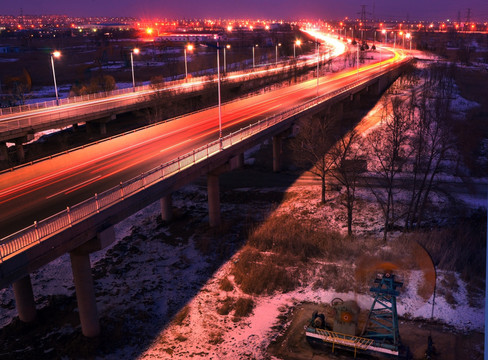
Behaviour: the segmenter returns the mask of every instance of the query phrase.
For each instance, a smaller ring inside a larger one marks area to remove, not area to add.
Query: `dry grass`
[[[219,332],[211,332],[209,336],[209,341],[208,341],[210,344],[217,345],[223,342],[223,332],[221,331],[217,331]]]
[[[277,265],[281,259],[275,255],[262,255],[258,250],[248,247],[242,251],[242,255],[234,265],[233,272],[236,282],[244,293],[257,295],[262,294],[271,294],[277,291],[287,292],[295,289],[298,284],[296,272],[282,265]]]
[[[220,302],[220,304],[217,308],[217,313],[220,315],[227,315],[233,310],[234,306],[234,299],[230,297],[227,297],[227,298]]]
[[[473,281],[477,282],[482,279],[485,271],[486,235],[486,221],[483,214],[476,214],[470,218],[462,220],[450,228],[429,231],[427,232],[418,232],[407,235],[411,239],[417,241],[424,246],[434,261],[436,268],[449,271],[455,271],[461,274],[462,279],[467,282]]]
[[[254,301],[252,298],[244,297],[240,297],[236,302],[234,308],[235,308],[235,312],[234,314],[235,318],[247,317],[251,314],[255,306]]]
[[[224,278],[222,278],[219,282],[219,288],[224,291],[228,292],[233,290],[234,288],[234,287],[231,281],[226,277]]]
[[[346,244],[352,240],[346,240],[343,236],[336,232],[330,231],[319,231],[311,224],[295,218],[291,215],[284,214],[272,216],[269,219],[251,232],[247,244],[263,252],[270,251],[281,256],[287,256],[303,262],[307,261],[312,258],[318,258],[327,256],[329,259],[336,256],[341,259],[349,254],[357,248],[353,243]]]
[[[277,291],[286,292],[292,291],[300,284],[300,280],[307,280],[307,266],[319,259],[326,259],[330,261],[351,261],[364,252],[364,247],[359,245],[356,239],[344,237],[338,233],[325,230],[318,230],[313,224],[296,219],[290,215],[276,215],[269,218],[250,233],[247,245],[243,249],[239,258],[234,264],[232,273],[235,277],[235,282],[243,292],[254,295],[271,294]],[[346,291],[351,289],[351,280],[349,275],[346,280],[342,281],[344,276],[337,274],[337,269],[324,269],[324,278],[314,283],[316,288],[328,288],[335,286]],[[366,238],[363,243],[371,243]],[[329,270],[333,273],[328,274]]]
[[[187,305],[181,309],[174,317],[173,319],[173,323],[176,325],[181,326],[187,317],[190,309],[188,305]]]
[[[185,336],[181,334],[178,334],[175,338],[175,340],[179,342],[183,342],[187,340],[188,338]]]

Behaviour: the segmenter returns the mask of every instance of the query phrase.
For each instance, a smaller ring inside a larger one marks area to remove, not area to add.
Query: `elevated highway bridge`
[[[83,334],[87,336],[97,336],[100,331],[90,265],[89,254],[105,247],[114,241],[114,225],[160,198],[162,219],[171,220],[171,193],[202,176],[207,176],[209,220],[211,226],[220,225],[219,174],[242,165],[244,151],[269,138],[273,138],[273,165],[275,172],[280,170],[280,140],[299,118],[324,110],[340,118],[344,107],[356,102],[364,90],[379,94],[402,72],[402,67],[409,59],[397,52],[393,52],[392,58],[376,63],[296,84],[259,95],[223,104],[219,124],[219,107],[214,107],[163,123],[154,125],[64,154],[0,174],[0,247],[0,286],[5,287],[12,283],[20,319],[27,322],[34,320],[36,312],[29,273],[66,253],[70,254]]]

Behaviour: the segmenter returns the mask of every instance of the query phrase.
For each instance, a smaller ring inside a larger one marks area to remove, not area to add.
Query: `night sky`
[[[430,1],[420,0],[354,0],[350,1],[326,0],[247,0],[243,1],[229,0],[82,0],[21,0],[17,1],[7,0],[1,0],[0,13],[4,15],[19,15],[21,7],[24,14],[62,14],[76,16],[132,16],[144,18],[249,18],[275,18],[283,19],[316,18],[341,19],[346,16],[353,17],[359,17],[358,13],[361,9],[360,5],[365,4],[368,12],[372,13],[374,3],[374,12],[377,18],[423,20],[444,20],[449,19],[457,20],[458,12],[461,12],[461,19],[465,21],[467,14],[467,9],[471,8],[472,20],[479,21],[488,21],[488,0],[434,0]]]

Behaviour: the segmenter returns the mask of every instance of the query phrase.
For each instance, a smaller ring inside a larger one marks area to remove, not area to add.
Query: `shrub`
[[[259,251],[250,247],[246,247],[242,252],[239,260],[235,263],[232,271],[235,277],[235,281],[244,293],[257,295],[262,294],[271,294],[278,290],[285,292],[291,291],[298,285],[297,270],[292,270],[288,267],[281,265],[281,257],[278,255],[261,255]]]
[[[231,281],[226,277],[220,280],[219,288],[224,291],[229,292],[227,291],[231,291],[235,288],[234,287]]]
[[[223,342],[223,335],[222,331],[218,331],[220,332],[211,332],[209,336],[209,341],[208,341],[210,344],[217,345]]]
[[[174,317],[173,320],[174,324],[178,325],[182,325],[184,321],[188,315],[190,310],[188,305],[187,305],[181,309]]]
[[[233,308],[234,304],[234,299],[230,297],[227,297],[226,299],[222,301],[220,306],[217,309],[217,313],[220,315],[228,315]]]
[[[236,301],[235,306],[235,312],[234,314],[236,318],[245,317],[249,316],[252,312],[255,306],[254,302],[252,298],[240,298]]]

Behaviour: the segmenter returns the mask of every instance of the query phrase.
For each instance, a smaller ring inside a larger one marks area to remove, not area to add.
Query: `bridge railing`
[[[252,136],[257,133],[295,115],[320,104],[357,86],[370,81],[370,77],[366,79],[358,80],[344,87],[320,96],[274,116],[268,117],[217,140],[192,151],[125,182],[116,187],[109,189],[65,210],[38,222],[20,231],[10,235],[0,240],[0,264],[5,258],[40,242],[52,235],[109,207],[142,190],[155,182],[163,180],[195,164],[211,157],[221,151]]]

